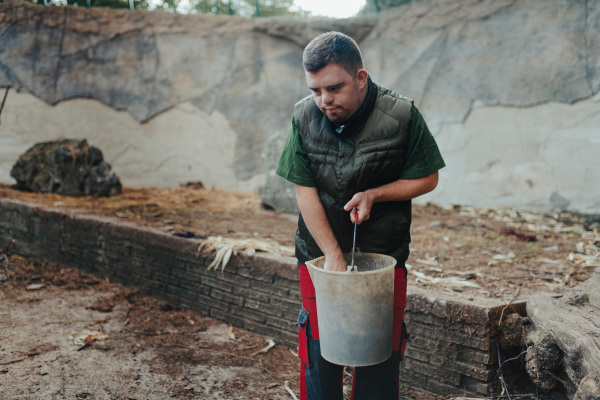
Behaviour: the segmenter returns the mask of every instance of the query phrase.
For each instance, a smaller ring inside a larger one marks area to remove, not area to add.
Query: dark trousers
[[[373,366],[357,367],[353,369],[352,400],[399,400],[399,376],[400,350],[392,353],[391,357],[384,362]],[[307,342],[309,361],[310,366],[304,366],[304,377],[306,384],[306,400],[343,400],[343,367],[329,362],[321,356],[320,341],[313,339],[309,329],[307,329]]]
[[[298,354],[301,361],[300,388],[301,400],[343,400],[343,366],[336,365],[327,361],[321,356],[315,291],[306,266],[299,263],[300,285],[303,306],[296,322],[299,327],[299,341]],[[382,363],[371,366],[354,368],[351,400],[398,400],[399,394],[399,364],[402,358],[408,337],[404,320],[404,310],[406,306],[406,272],[402,269],[397,269],[395,273],[394,298],[394,313],[392,349],[392,356]]]

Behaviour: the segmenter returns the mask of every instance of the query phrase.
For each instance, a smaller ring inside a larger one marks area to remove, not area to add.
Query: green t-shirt
[[[445,163],[433,136],[429,130],[419,110],[413,105],[411,110],[412,114],[410,133],[407,144],[406,163],[399,179],[412,179],[426,176],[444,167]],[[299,131],[293,120],[292,126],[287,137],[282,154],[276,169],[276,174],[293,183],[303,186],[313,187],[317,186],[311,171],[308,158],[305,150],[302,145]]]

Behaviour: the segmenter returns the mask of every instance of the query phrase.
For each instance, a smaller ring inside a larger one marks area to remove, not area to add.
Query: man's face
[[[312,90],[316,104],[332,123],[342,123],[348,120],[360,107],[365,96],[366,92],[367,72],[363,69],[358,70],[356,76],[352,76],[342,67],[335,63],[331,63],[317,72],[313,73],[305,71],[308,87]]]

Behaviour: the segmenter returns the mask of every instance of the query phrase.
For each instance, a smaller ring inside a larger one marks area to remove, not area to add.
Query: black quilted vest
[[[355,193],[386,184],[399,179],[406,162],[406,146],[410,128],[412,101],[373,83],[369,80],[369,106],[373,110],[360,113],[365,117],[358,121],[352,121],[340,134],[316,105],[311,95],[296,103],[294,110],[294,119],[300,133],[302,144],[307,153],[313,175],[331,227],[343,252],[351,252],[353,237],[353,227],[349,214],[343,207]],[[398,261],[398,267],[403,267],[409,253],[411,213],[410,201],[375,203],[369,219],[357,228],[357,247],[363,252],[371,252],[393,256]],[[300,262],[305,262],[323,255],[300,215],[296,237],[296,256]]]

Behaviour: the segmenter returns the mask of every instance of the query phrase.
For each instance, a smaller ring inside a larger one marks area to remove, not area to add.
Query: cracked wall
[[[0,130],[0,169],[3,173],[2,182],[10,182],[9,172],[15,161],[14,156],[23,152],[33,143],[40,140],[50,140],[62,137],[84,137],[102,150],[106,160],[119,175],[124,185],[142,187],[158,186],[167,187],[193,181],[202,181],[205,186],[233,190],[252,190],[264,184],[264,175],[255,174],[251,180],[238,181],[233,168],[237,138],[226,117],[218,111],[206,114],[190,103],[181,103],[141,125],[127,112],[115,110],[94,100],[84,99],[73,99],[51,106],[27,93],[10,92]],[[10,127],[11,135],[3,135],[2,127]],[[202,140],[197,139],[201,132]]]
[[[451,161],[441,173],[440,187],[423,200],[454,204],[463,204],[466,192],[471,203],[483,207],[522,207],[536,209],[577,210],[581,212],[596,213],[600,210],[600,171],[596,162],[600,148],[600,94],[572,105],[555,102],[529,107],[510,107],[475,105],[464,123],[447,124],[442,127],[438,136],[438,143],[444,150],[444,156]]]
[[[0,3],[0,87],[12,86],[0,122],[0,182],[12,182],[8,172],[20,154],[36,142],[62,137],[84,137],[101,149],[125,185],[135,186],[172,186],[189,181],[202,181],[208,186],[236,190],[255,190],[266,184],[262,199],[282,210],[293,204],[293,190],[272,174],[273,158],[289,128],[292,105],[308,93],[301,68],[302,48],[312,37],[327,30],[340,30],[354,37],[362,48],[366,67],[374,80],[416,100],[438,142],[447,162],[438,190],[420,201],[435,201],[441,205],[468,204],[484,207],[515,207],[600,212],[600,181],[594,165],[598,148],[598,93],[600,86],[600,3],[587,1],[483,0],[440,0],[419,2],[376,16],[344,20],[251,19],[66,7],[42,7],[23,2]]]

